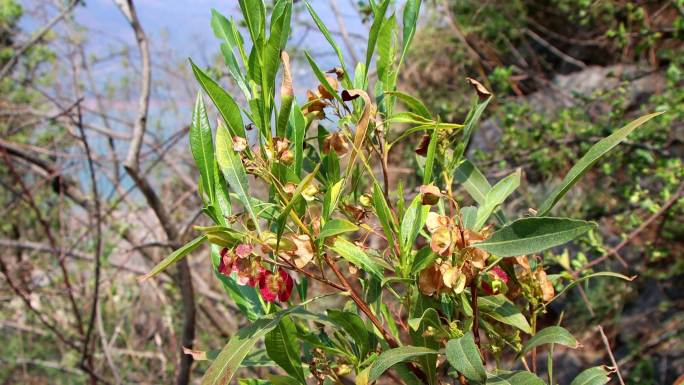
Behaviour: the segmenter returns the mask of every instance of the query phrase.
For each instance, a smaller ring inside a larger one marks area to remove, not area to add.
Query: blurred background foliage
[[[557,275],[565,274],[602,255],[626,238],[630,243],[618,252],[626,266],[612,257],[594,268],[640,276],[631,284],[595,280],[565,298],[563,319],[588,347],[577,354],[564,351],[557,366],[570,373],[604,359],[600,341],[584,325],[601,323],[606,328],[627,384],[672,384],[684,370],[684,201],[681,197],[684,165],[684,0],[654,1],[543,0],[475,1],[424,0],[419,29],[399,82],[399,88],[418,96],[445,121],[462,121],[470,106],[472,93],[464,78],[470,76],[483,82],[497,95],[469,150],[491,181],[521,166],[525,172],[522,191],[505,210],[521,212],[534,207],[593,143],[636,117],[652,111],[668,111],[664,116],[641,127],[588,174],[556,210],[557,215],[591,219],[601,223],[602,233],[545,256]],[[47,32],[24,51],[24,45],[41,26],[24,20],[47,20],[69,2],[0,0],[0,68],[21,57],[0,80],[0,135],[3,143],[19,143],[25,151],[45,148],[40,158],[58,165],[75,179],[54,178],[45,183],[46,169],[32,174],[37,165],[23,160],[13,168],[0,161],[0,232],[5,240],[30,239],[45,242],[45,231],[40,222],[56,231],[64,231],[64,212],[76,204],[64,199],[69,183],[83,184],[83,171],[72,171],[85,163],[72,155],[83,150],[74,134],[46,105],[69,106],[65,82],[85,85],[85,97],[100,98],[108,113],[90,117],[106,127],[128,117],[124,112],[137,102],[138,59],[131,39],[110,48],[110,56],[65,47],[84,47],[83,41],[98,39],[100,31],[92,31],[67,16],[67,28]],[[115,365],[129,383],[169,383],[174,375],[180,319],[179,291],[170,278],[152,289],[138,288],[129,265],[122,280],[121,261],[115,254],[155,240],[154,224],[133,225],[134,212],[145,205],[139,200],[113,204],[128,207],[105,231],[104,259],[109,285],[104,289],[102,329],[108,331]],[[187,143],[174,138],[188,123],[195,88],[184,56],[200,56],[212,76],[228,81],[217,43],[188,47],[167,42],[163,33],[154,36],[155,63],[153,87],[160,101],[150,120],[154,155],[163,150],[175,154],[179,164],[150,172],[164,199],[174,202],[172,216],[181,224],[193,218],[200,204],[188,186],[194,184],[191,161],[187,156]],[[3,342],[0,346],[0,383],[71,384],[87,383],[88,378],[76,370],[79,356],[58,343],[10,292],[5,281],[0,284]],[[42,251],[4,245],[0,255],[18,285],[23,285],[45,312],[64,313],[69,305],[55,285],[62,285],[57,263]],[[218,286],[215,281],[199,288],[198,345],[210,346],[240,326],[240,320],[230,319],[231,305],[210,288]],[[350,61],[357,35],[365,35],[369,25],[369,3],[361,0],[345,2],[343,10],[328,13],[325,19],[340,37],[346,21],[350,42],[344,47]],[[290,43],[295,69],[309,38],[306,17],[294,17],[300,29]],[[97,77],[94,88],[85,68],[105,62],[116,67],[116,76]],[[112,137],[95,142],[104,160],[122,148]],[[153,246],[143,260],[132,258],[140,273],[166,252]],[[37,208],[22,200],[16,174],[29,186]],[[298,97],[313,80],[295,72]],[[203,29],[209,30],[208,6],[177,1],[176,7],[206,7]],[[94,241],[87,235],[69,245],[92,250]],[[90,271],[90,261],[74,261],[72,271]],[[207,263],[198,259],[193,268],[207,278]],[[397,177],[418,178],[412,170],[396,169]],[[393,156],[413,158],[413,148],[406,147]],[[130,245],[131,230],[146,230]],[[327,53],[314,51],[315,58],[325,63]],[[73,12],[82,12],[93,4],[80,3]],[[318,8],[327,9],[334,2],[313,2]],[[113,186],[120,176],[113,174],[104,183]],[[306,16],[302,3],[296,2],[297,15]],[[546,320],[559,319],[553,307]],[[76,62],[84,66],[81,72],[72,72]],[[593,305],[589,310],[581,296],[586,296]],[[90,292],[85,288],[78,292],[85,297]],[[87,273],[75,281],[88,281]],[[120,16],[112,3],[111,13]]]

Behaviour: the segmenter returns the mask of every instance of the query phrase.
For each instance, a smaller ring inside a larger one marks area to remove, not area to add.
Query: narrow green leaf
[[[302,367],[302,360],[300,355],[301,347],[297,337],[297,331],[296,326],[292,320],[288,317],[283,317],[275,328],[265,335],[265,346],[269,357],[276,363],[287,373],[298,380],[300,384],[307,385]]]
[[[538,216],[545,216],[567,192],[588,170],[593,165],[604,155],[619,144],[632,132],[640,126],[653,118],[662,114],[664,112],[658,112],[643,116],[633,121],[616,131],[612,134],[593,145],[585,155],[572,167],[559,186],[558,185],[542,204],[539,209]]]
[[[461,373],[469,380],[474,382],[483,384],[486,379],[486,372],[479,352],[474,340],[473,334],[469,331],[460,338],[449,340],[446,346],[446,356],[451,366]]]
[[[486,196],[491,188],[491,186],[484,175],[477,169],[473,163],[466,159],[465,159],[455,171],[454,175],[456,180],[461,183],[472,198],[481,206],[486,203]]]
[[[340,237],[338,237],[331,249],[338,254],[344,259],[351,263],[381,279],[383,278],[383,268],[363,251],[360,247]]]
[[[384,89],[392,90],[391,80],[392,67],[394,63],[395,57],[394,43],[395,39],[395,32],[397,27],[394,14],[385,21],[380,29],[378,36],[377,49],[376,70],[378,78],[383,84]]]
[[[325,223],[319,235],[319,239],[324,239],[330,237],[348,232],[353,232],[359,229],[356,225],[346,220],[342,219],[334,219]]]
[[[416,30],[416,26],[419,14],[421,4],[421,0],[407,0],[404,7],[403,16],[403,22],[402,51],[402,57],[405,55],[412,40]]]
[[[265,30],[265,6],[263,0],[239,0],[239,4],[244,19],[251,36],[252,40],[256,45],[260,40],[260,38]]]
[[[537,253],[568,242],[589,231],[596,228],[596,223],[565,218],[541,217],[532,217],[519,219],[505,226],[493,233],[491,237],[483,241],[472,245],[500,257],[507,257],[532,254]]]
[[[210,126],[201,94],[198,92],[193,113],[192,122],[189,133],[189,140],[192,154],[200,174],[204,191],[209,195],[210,202],[214,203],[216,199],[215,186],[216,186],[214,168],[214,150],[211,127]]]
[[[252,219],[258,232],[260,232],[258,219],[250,198],[249,188],[248,184],[246,171],[239,155],[233,151],[232,140],[229,136],[228,132],[224,125],[218,124],[216,136],[216,158],[222,172],[231,189],[235,192]]]
[[[467,149],[471,138],[484,111],[492,99],[493,97],[491,96],[483,101],[479,101],[475,106],[469,113],[466,118],[462,141],[462,145],[458,154],[456,154],[453,160],[454,164],[458,164],[463,156],[463,152]]]
[[[400,246],[403,254],[408,254],[411,249],[414,242],[425,223],[429,209],[429,206],[423,206],[421,201],[422,197],[418,194],[412,201],[405,213],[401,222],[400,233]]]
[[[495,295],[493,296],[483,296],[477,298],[478,307],[481,313],[486,315],[502,323],[515,327],[528,334],[531,334],[532,330],[527,320],[514,304],[508,300],[504,295]]]
[[[436,127],[433,131],[428,147],[424,169],[423,184],[430,184],[432,177],[434,167],[436,151],[437,144],[438,142],[439,128]]]
[[[208,95],[218,110],[225,123],[230,129],[232,135],[237,135],[244,138],[245,134],[240,108],[234,100],[217,82],[212,79],[190,60],[193,72],[197,80]]]
[[[206,239],[206,234],[196,238],[186,244],[173,252],[156,265],[152,270],[143,276],[139,277],[139,281],[143,281],[150,278],[155,276],[170,266],[174,264],[186,256],[191,252],[201,245]]]
[[[532,373],[527,371],[519,371],[515,372],[491,374],[488,374],[486,384],[489,385],[545,385],[544,381]]]
[[[614,370],[604,366],[599,366],[587,369],[580,373],[569,385],[602,385],[607,384],[610,380],[610,374],[614,373]]]
[[[299,106],[294,97],[292,111],[290,115],[290,125],[292,130],[290,139],[294,147],[294,156],[295,154],[294,165],[295,175],[300,176],[302,171],[303,159],[304,138],[306,133],[306,125],[305,118]]]
[[[576,339],[564,328],[559,326],[550,326],[538,332],[528,341],[524,345],[520,353],[518,354],[523,355],[535,347],[545,344],[559,344],[567,346],[574,349],[578,348],[580,345]]]
[[[476,221],[473,230],[478,231],[482,228],[493,212],[497,208],[517,189],[520,183],[521,174],[521,170],[517,169],[516,171],[501,180],[490,189],[486,194],[485,199],[485,203],[478,208]]]
[[[333,88],[327,80],[325,74],[323,73],[309,53],[305,51],[305,55],[316,77],[321,85],[332,95],[336,98],[339,103],[344,104],[344,102],[341,97],[338,91]]]
[[[345,80],[349,85],[349,73],[347,70],[346,64],[343,56],[342,51],[332,36],[324,22],[320,18],[308,1],[305,1],[305,4],[314,22],[320,31],[324,36],[330,45],[336,53],[341,66],[345,74]]]
[[[624,275],[618,273],[610,272],[599,272],[590,274],[573,281],[566,286],[555,295],[547,304],[553,301],[563,295],[566,291],[580,283],[596,277],[610,277],[617,278],[628,281],[632,281],[635,277],[628,277]]]
[[[382,190],[378,184],[374,182],[373,199],[373,205],[376,211],[377,216],[380,223],[387,238],[388,244],[392,245],[394,242],[394,223],[391,212],[387,203],[384,197]]]
[[[385,20],[385,14],[389,5],[390,0],[383,0],[381,5],[378,8],[374,14],[374,16],[369,33],[366,52],[365,71],[364,81],[367,80],[368,73],[367,72],[370,67],[371,62],[378,38],[379,32]]]
[[[402,92],[396,91],[386,91],[385,94],[397,97],[398,99],[402,101],[409,111],[428,120],[432,120],[432,116],[430,112],[424,104],[418,99],[411,95]]]
[[[393,366],[399,363],[415,359],[425,355],[436,355],[438,352],[432,349],[422,347],[410,346],[404,346],[389,350],[382,353],[370,367],[368,374],[368,382],[369,384],[375,381],[386,371]]]

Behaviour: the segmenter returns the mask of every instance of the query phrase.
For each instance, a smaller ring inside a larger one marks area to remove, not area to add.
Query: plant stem
[[[477,301],[477,292],[478,278],[477,276],[472,279],[471,285],[471,306],[473,310],[473,320],[472,331],[474,338],[476,344],[480,353],[482,359],[482,352],[480,339],[479,332],[479,311]]]

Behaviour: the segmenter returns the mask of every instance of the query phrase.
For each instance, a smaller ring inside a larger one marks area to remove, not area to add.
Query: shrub
[[[462,384],[544,384],[535,372],[537,348],[543,345],[580,346],[576,339],[561,326],[538,328],[537,319],[553,301],[578,282],[597,276],[626,277],[609,272],[551,280],[538,254],[596,230],[596,223],[576,219],[552,217],[548,214],[585,171],[635,129],[658,114],[643,116],[593,145],[538,208],[515,219],[509,219],[499,208],[520,185],[521,169],[491,184],[463,154],[479,119],[493,94],[475,79],[467,79],[474,89],[472,109],[462,124],[440,122],[417,98],[396,90],[396,79],[416,28],[420,0],[408,0],[401,15],[389,14],[389,0],[371,6],[372,20],[365,59],[351,73],[338,46],[311,6],[306,5],[311,17],[339,57],[340,66],[324,73],[307,53],[307,61],[320,84],[306,93],[306,102],[299,106],[294,94],[288,54],[284,51],[289,33],[292,1],[277,0],[268,23],[262,0],[239,1],[252,45],[246,45],[235,23],[214,12],[211,26],[223,40],[222,51],[229,71],[248,103],[243,106],[194,63],[192,72],[221,115],[214,136],[201,93],[196,99],[190,131],[190,146],[200,174],[199,189],[205,212],[215,225],[195,228],[201,235],[166,258],[143,278],[150,278],[208,241],[214,273],[251,324],[237,332],[219,352],[205,355],[213,359],[201,384],[228,384],[241,365],[278,365],[286,375],[272,375],[267,379],[273,384],[343,383],[343,378],[354,376],[357,384],[369,384],[386,375],[406,383],[439,384],[451,379]],[[421,186],[390,186],[389,155],[393,148],[416,135],[421,137],[415,152]],[[573,383],[607,383],[610,370],[597,366],[581,373]],[[478,206],[465,206],[452,189],[461,184]],[[505,370],[502,358],[511,358],[510,369],[519,361],[528,370]],[[547,380],[553,384],[552,358],[548,359]],[[320,310],[319,303],[341,303],[339,307]],[[255,349],[263,337],[265,349]],[[375,65],[375,81],[368,76]]]

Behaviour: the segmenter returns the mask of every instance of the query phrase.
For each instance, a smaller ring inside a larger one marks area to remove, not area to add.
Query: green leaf
[[[368,383],[371,383],[377,380],[383,373],[396,364],[417,358],[426,355],[436,355],[438,352],[432,349],[422,347],[410,346],[403,346],[383,352],[369,368],[368,377]]]
[[[211,9],[212,14],[211,25],[216,37],[222,40],[221,49],[225,61],[231,75],[245,95],[245,97],[250,98],[250,93],[246,85],[243,73],[241,70],[234,52],[234,48],[237,47],[241,50],[241,43],[236,36],[236,31],[233,30],[233,25],[222,15],[214,9]]]
[[[518,372],[500,373],[494,374],[488,373],[486,384],[489,385],[545,385],[544,381],[532,373],[527,371],[516,371]]]
[[[365,73],[364,80],[367,80],[368,72],[378,38],[379,33],[382,26],[384,22],[385,14],[391,0],[383,0],[381,5],[378,8],[374,14],[374,16],[369,33],[366,52]]]
[[[416,30],[416,26],[419,14],[421,4],[421,0],[408,0],[405,5],[403,15],[402,57],[406,54],[408,48],[412,40]]]
[[[394,56],[395,52],[393,49],[394,45],[396,25],[395,16],[393,15],[384,22],[379,32],[378,38],[377,49],[378,53],[376,61],[376,70],[379,80],[382,82],[385,89],[392,89],[391,80],[392,66],[394,62]]]
[[[412,201],[405,213],[401,222],[400,231],[400,244],[402,255],[407,255],[410,251],[414,242],[425,223],[430,206],[422,206],[422,198],[419,193]]]
[[[214,164],[215,160],[214,155],[214,149],[211,129],[201,94],[198,92],[195,105],[193,112],[192,122],[189,133],[189,139],[192,155],[199,170],[204,191],[207,193],[212,204],[216,201]]]
[[[518,187],[520,183],[521,174],[521,170],[517,169],[515,172],[502,179],[487,192],[485,196],[485,203],[478,208],[476,222],[472,230],[479,231],[489,218],[494,210],[500,206]]]
[[[216,158],[222,172],[231,189],[235,192],[252,219],[257,230],[260,234],[258,219],[250,198],[249,188],[246,171],[239,155],[233,150],[232,141],[225,126],[218,124],[216,136]]]
[[[599,272],[590,274],[573,281],[566,286],[555,295],[547,304],[553,301],[563,295],[566,291],[580,283],[596,277],[610,277],[619,278],[627,281],[631,281],[636,277],[628,277],[624,275],[618,273],[608,272]]]
[[[313,20],[316,25],[325,38],[336,53],[341,66],[345,74],[345,81],[350,84],[348,78],[349,80],[349,73],[347,70],[346,64],[343,56],[342,51],[332,36],[324,22],[320,18],[309,3],[308,1],[305,1],[305,5]]]
[[[369,333],[362,319],[357,314],[331,309],[330,308],[327,312],[329,319],[335,324],[343,329],[353,340],[358,348],[357,357],[359,360],[363,360],[370,351],[371,349],[369,337]]]
[[[346,220],[342,219],[333,219],[333,220],[326,222],[321,231],[319,235],[319,239],[323,239],[348,232],[353,232],[358,230],[358,226]]]
[[[462,141],[463,146],[460,148],[460,152],[456,154],[453,160],[455,166],[461,159],[466,148],[468,148],[469,142],[474,131],[482,115],[488,104],[489,104],[493,97],[491,96],[485,100],[477,103],[473,109],[471,110],[466,118]]]
[[[436,310],[432,308],[428,308],[423,313],[421,317],[416,319],[410,319],[408,322],[410,327],[409,332],[413,345],[419,346],[435,350],[440,349],[441,343],[432,335],[427,331],[431,328],[438,330],[442,329],[441,321]],[[433,385],[437,383],[436,374],[437,364],[437,355],[424,355],[416,359],[427,378],[428,384]]]
[[[436,126],[432,133],[426,156],[425,166],[424,167],[423,184],[428,184],[431,182],[433,171],[436,152],[437,143],[438,143],[439,128]]]
[[[545,328],[537,333],[525,343],[519,355],[523,355],[535,347],[545,344],[559,344],[567,346],[574,349],[578,348],[580,345],[576,339],[564,328],[559,326],[552,326]]]
[[[301,384],[301,382],[297,379],[289,376],[279,375],[269,375],[268,378],[270,382],[268,382],[268,385],[292,385]]]
[[[260,38],[265,30],[265,6],[263,0],[239,0],[239,4],[241,9],[242,14],[250,34],[252,41],[255,45],[260,41]]]
[[[569,385],[602,385],[607,384],[610,380],[610,375],[615,371],[604,366],[599,366],[587,369],[580,373]]]
[[[292,194],[292,197],[288,203],[280,212],[276,222],[283,225],[278,228],[277,237],[277,243],[280,244],[280,238],[284,230],[285,219],[290,213],[295,204],[303,199],[302,192],[313,182],[316,175],[320,167],[320,164],[318,164],[313,171],[303,178],[297,186]]]
[[[658,112],[643,116],[633,121],[616,131],[612,134],[593,145],[585,155],[572,167],[559,186],[558,185],[542,204],[539,209],[538,216],[545,216],[567,192],[588,170],[593,165],[604,155],[619,144],[632,132],[640,126],[653,118],[662,114],[664,112]]]
[[[500,257],[507,257],[532,254],[566,243],[591,230],[596,228],[596,223],[565,218],[541,217],[531,217],[519,219],[505,226],[493,233],[491,237],[482,242],[474,243],[474,247],[487,251]]]
[[[150,278],[155,276],[170,266],[174,264],[186,256],[201,245],[206,239],[206,235],[201,235],[203,236],[198,237],[187,243],[183,246],[173,252],[156,265],[151,271],[144,275],[139,278],[140,282]]]
[[[375,181],[373,192],[373,204],[380,223],[387,238],[388,244],[392,245],[394,242],[394,221],[391,212],[383,194],[381,187]]]
[[[466,159],[465,159],[455,171],[454,175],[456,180],[461,183],[472,198],[481,206],[486,203],[486,196],[491,188],[491,186],[484,175],[477,169],[473,163]]]
[[[505,296],[499,294],[494,296],[483,296],[477,298],[478,307],[480,312],[502,323],[515,327],[528,334],[533,333],[527,320],[514,304],[508,300]]]
[[[212,79],[190,60],[193,72],[197,80],[208,95],[218,110],[225,123],[230,129],[232,135],[236,135],[241,137],[245,137],[245,133],[240,108],[235,101],[217,82]]]
[[[228,342],[208,369],[203,377],[201,381],[201,385],[228,385],[242,362],[259,340],[272,330],[278,326],[282,318],[300,309],[306,305],[327,295],[313,298],[300,304],[275,313],[265,315],[248,326],[241,328]]]
[[[432,116],[430,112],[424,104],[418,99],[411,95],[402,92],[396,91],[388,91],[384,93],[388,95],[394,96],[401,100],[408,109],[411,112],[428,120],[432,120]]]
[[[283,317],[275,328],[266,334],[265,339],[265,345],[268,356],[286,372],[298,380],[302,384],[307,385],[302,367],[302,360],[300,355],[301,347],[297,337],[297,331],[296,326],[292,320],[288,317]]]
[[[449,340],[446,346],[446,356],[451,366],[464,375],[468,380],[480,383],[484,383],[486,379],[486,372],[479,352],[474,340],[473,334],[469,331],[463,336],[459,338]]]
[[[338,237],[331,249],[349,262],[376,276],[377,278],[382,279],[384,275],[382,266],[380,265],[366,254],[360,247],[340,237]]]
[[[344,102],[341,97],[338,91],[333,88],[327,80],[325,75],[320,69],[314,60],[309,53],[305,51],[305,55],[316,77],[321,85],[332,95],[336,98],[339,103],[344,104]]]
[[[294,167],[295,175],[300,176],[302,171],[304,139],[306,132],[306,125],[305,118],[299,106],[294,97],[292,111],[290,115],[290,125],[292,128],[291,138],[290,139],[293,144],[294,150]]]

